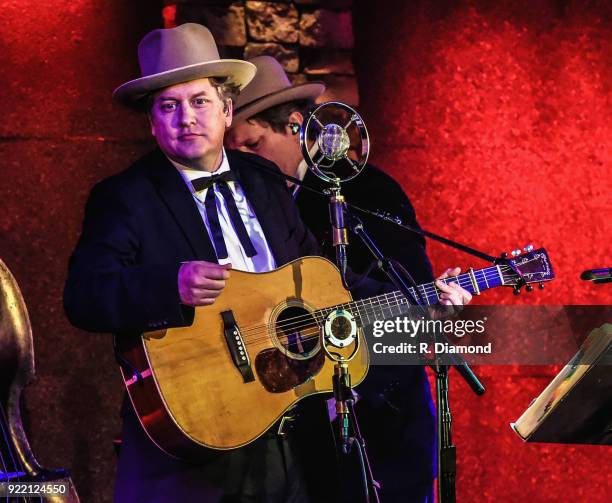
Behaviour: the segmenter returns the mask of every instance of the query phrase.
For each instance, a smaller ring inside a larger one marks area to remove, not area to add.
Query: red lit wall
[[[62,291],[69,256],[79,235],[85,199],[94,182],[125,167],[129,161],[148,149],[148,132],[141,118],[129,114],[111,104],[110,95],[114,87],[137,74],[136,45],[145,32],[161,24],[161,2],[146,0],[114,1],[76,0],[0,0],[0,258],[8,265],[19,284],[28,307],[33,331],[36,378],[22,395],[25,404],[24,419],[35,456],[47,468],[68,467],[83,502],[111,502],[115,463],[112,441],[120,427],[119,409],[122,393],[122,383],[112,356],[111,342],[108,336],[86,334],[71,327],[63,314]]]
[[[548,249],[558,278],[543,290],[514,297],[509,290],[499,289],[476,299],[480,303],[611,304],[612,285],[594,285],[578,280],[581,270],[612,265],[612,206],[610,201],[612,158],[612,5],[608,2],[554,1],[404,1],[377,2],[358,1],[354,11],[355,55],[362,109],[373,145],[372,161],[397,178],[410,196],[423,227],[495,255],[531,243]],[[488,390],[484,397],[475,397],[456,372],[452,372],[451,401],[454,413],[454,438],[458,451],[458,501],[533,502],[582,501],[605,502],[612,492],[610,447],[523,444],[508,427],[555,375],[555,367],[514,367],[477,368]],[[429,250],[436,272],[452,265],[483,267],[483,262],[430,241]]]
[[[479,302],[580,303],[611,303],[612,287],[585,284],[577,279],[582,269],[612,265],[610,238],[610,210],[612,43],[612,8],[609,3],[560,0],[476,2],[414,0],[377,2],[354,1],[355,62],[360,84],[362,109],[374,144],[373,161],[399,179],[411,197],[424,227],[493,253],[532,243],[549,249],[558,277],[545,291],[516,299],[508,291],[488,292]],[[17,278],[29,308],[34,335],[37,378],[24,392],[26,424],[35,454],[45,467],[70,467],[82,501],[111,502],[114,456],[110,440],[118,433],[122,388],[108,337],[86,334],[71,327],[64,318],[61,299],[67,260],[78,236],[86,194],[96,181],[118,171],[151,145],[144,121],[110,104],[111,89],[137,74],[135,46],[145,32],[161,25],[162,2],[146,0],[100,2],[92,0],[0,0],[0,111],[0,255]],[[554,368],[483,367],[478,370],[489,390],[483,398],[474,397],[454,373],[451,392],[459,460],[458,501],[607,501],[612,489],[608,473],[612,457],[610,448],[525,445],[507,428],[552,377]],[[451,264],[482,266],[481,262],[431,243],[429,250],[437,271]]]

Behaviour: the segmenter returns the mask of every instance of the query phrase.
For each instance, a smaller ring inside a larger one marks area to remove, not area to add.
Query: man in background
[[[428,382],[424,369],[416,366],[379,366],[371,368],[366,380],[355,389],[362,398],[357,405],[357,411],[376,479],[382,484],[381,501],[422,503],[433,501],[433,482],[436,472],[434,411]],[[238,97],[234,112],[234,121],[225,141],[229,148],[257,154],[274,162],[287,175],[300,179],[306,185],[320,190],[326,185],[309,170],[301,152],[299,130],[308,112],[325,89],[324,84],[315,82],[292,86],[280,64],[271,56],[259,56],[250,60],[257,68],[257,75]],[[401,218],[402,222],[418,229],[414,208],[398,183],[382,171],[371,165],[366,165],[365,169],[354,179],[342,185],[342,193],[348,202],[370,210],[381,210]],[[360,215],[366,228],[385,255],[401,264],[418,284],[433,281],[432,267],[425,251],[425,242],[421,236],[405,231],[376,218]],[[303,220],[316,237],[326,256],[334,261],[335,255],[332,244],[327,199],[288,182]],[[370,268],[374,258],[358,238],[353,235],[348,248],[348,265],[356,274],[367,274],[384,281],[386,276]],[[456,284],[446,285],[438,282],[437,286],[443,290],[440,302],[444,304],[467,304],[471,299],[471,295]],[[344,477],[353,482],[342,486],[347,501],[358,501],[361,487],[357,478],[357,465],[350,460],[343,471]],[[440,278],[458,274],[459,268],[447,270]]]

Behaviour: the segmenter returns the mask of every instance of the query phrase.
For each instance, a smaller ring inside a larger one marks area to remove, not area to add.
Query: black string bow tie
[[[194,189],[197,192],[210,188],[207,193],[205,199],[205,206],[216,253],[218,259],[224,259],[228,257],[227,249],[219,220],[215,196],[215,189],[218,189],[226,203],[230,219],[233,227],[245,252],[248,257],[254,257],[257,253],[247,231],[238,209],[231,190],[227,184],[230,181],[236,181],[235,174],[231,171],[227,171],[221,174],[196,179],[191,182]]]
[[[234,173],[228,170],[218,175],[214,175],[206,177],[202,177],[197,179],[192,180],[192,185],[195,191],[197,192],[208,189],[211,186],[218,182],[223,182],[236,181],[236,177]]]

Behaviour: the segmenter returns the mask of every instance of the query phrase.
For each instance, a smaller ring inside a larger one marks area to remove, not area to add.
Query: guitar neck
[[[463,288],[473,295],[478,295],[484,291],[496,287],[505,285],[502,266],[495,265],[490,267],[477,270],[472,270],[454,277],[445,278],[440,281],[446,284],[454,282],[459,284]],[[436,287],[434,282],[430,282],[424,284],[418,285],[416,291],[414,287],[409,288],[412,295],[418,300],[427,305],[438,304],[441,290]]]
[[[329,313],[338,309],[343,309],[352,313],[360,326],[366,326],[376,321],[406,314],[412,305],[399,290],[380,295],[318,310],[315,314],[316,320],[323,323]],[[502,270],[503,266],[496,265],[481,269],[469,271],[460,275],[439,280],[447,284],[453,282],[458,284],[473,295],[478,295],[485,290],[504,285],[504,278]],[[440,298],[441,290],[435,286],[435,282],[429,282],[409,288],[410,293],[420,304],[430,306],[438,303]]]

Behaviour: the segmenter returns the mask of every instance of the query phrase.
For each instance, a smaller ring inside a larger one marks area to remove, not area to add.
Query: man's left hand
[[[458,284],[458,281],[445,283],[438,280],[459,275],[462,270],[458,267],[448,269],[436,279],[435,284],[442,292],[439,297],[439,303],[443,305],[454,305],[458,306],[463,305],[467,305],[472,299],[472,295]]]

